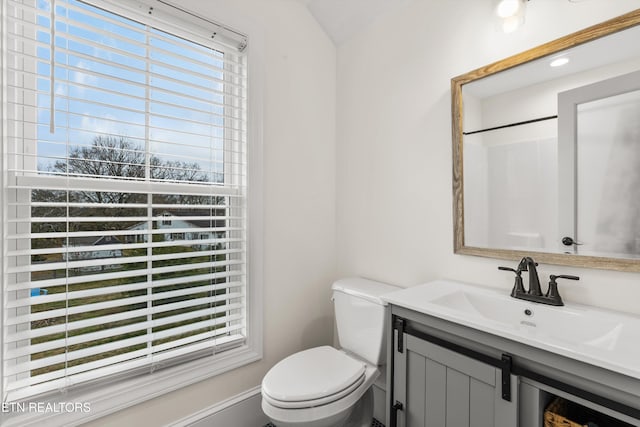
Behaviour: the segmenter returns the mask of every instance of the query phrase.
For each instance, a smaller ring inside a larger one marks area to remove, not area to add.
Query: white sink
[[[475,291],[458,290],[433,300],[432,303],[464,313],[470,316],[478,316],[489,321],[497,322],[505,326],[531,334],[545,335],[576,344],[584,344],[608,348],[613,350],[616,346],[623,324],[620,319],[603,316],[598,312],[588,314],[586,310],[564,309],[531,303],[493,292],[483,292],[476,289]]]
[[[424,313],[553,352],[640,379],[640,317],[605,310],[583,305],[571,304],[557,307],[534,303],[512,298],[507,291],[445,280],[440,280],[384,295],[382,299],[386,302]]]

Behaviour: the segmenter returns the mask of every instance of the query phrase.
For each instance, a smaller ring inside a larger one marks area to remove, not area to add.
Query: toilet
[[[394,286],[361,278],[349,278],[336,281],[332,286],[337,331],[341,349],[325,346],[317,347],[295,353],[279,362],[266,374],[262,382],[262,409],[276,427],[370,427],[373,415],[373,391],[371,387],[378,377],[385,362],[386,351],[385,342],[385,304],[379,296],[400,289]]]

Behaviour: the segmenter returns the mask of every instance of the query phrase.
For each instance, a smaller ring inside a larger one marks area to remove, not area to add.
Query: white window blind
[[[3,278],[4,295],[3,400],[12,401],[131,370],[153,369],[191,357],[210,356],[242,344],[246,338],[246,58],[242,52],[247,41],[241,36],[214,26],[198,28],[177,21],[172,27],[170,14],[154,21],[158,8],[147,8],[139,15],[126,17],[74,0],[8,0],[2,24],[6,26],[6,49],[3,152],[5,167]]]

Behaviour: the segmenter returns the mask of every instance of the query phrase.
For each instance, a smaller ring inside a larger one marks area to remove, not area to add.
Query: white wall
[[[634,0],[569,2],[565,0],[537,0],[527,3],[526,25],[513,34],[498,33],[491,12],[492,0],[412,0],[391,14],[380,19],[365,31],[338,49],[337,194],[338,270],[341,275],[358,274],[409,287],[440,277],[481,283],[509,290],[514,282],[512,277],[497,270],[498,265],[516,265],[512,262],[453,254],[451,156],[450,78],[640,7],[640,1]],[[572,273],[581,276],[581,281],[564,284],[561,290],[566,300],[597,305],[640,314],[640,274],[540,265],[541,276],[553,273]]]
[[[330,285],[335,278],[335,87],[336,56],[335,47],[301,3],[289,0],[181,0],[180,5],[215,20],[230,23],[224,16],[238,17],[237,22],[250,28],[237,25],[238,29],[259,36],[250,41],[264,46],[264,196],[265,209],[264,278],[264,357],[261,361],[207,380],[106,417],[90,424],[94,426],[149,426],[162,425],[186,416],[258,385],[268,369],[285,356],[305,348],[331,343],[333,330]]]

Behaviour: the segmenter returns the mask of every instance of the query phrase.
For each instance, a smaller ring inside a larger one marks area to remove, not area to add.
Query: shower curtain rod
[[[479,130],[468,132],[463,132],[463,136],[486,132],[506,128],[511,127],[538,122],[543,121],[554,119],[558,118],[557,114],[552,116],[548,116],[540,118],[533,119],[525,121],[517,122],[509,124]]]

